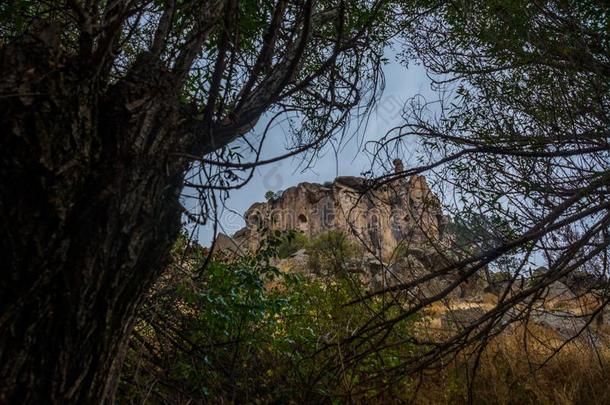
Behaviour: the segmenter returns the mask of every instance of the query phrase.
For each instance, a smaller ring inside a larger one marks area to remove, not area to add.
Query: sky
[[[243,213],[255,202],[265,201],[264,195],[268,190],[279,191],[303,182],[322,183],[333,180],[338,176],[359,176],[364,171],[370,169],[370,162],[361,149],[367,140],[380,139],[388,130],[402,123],[401,113],[405,102],[418,94],[429,100],[435,98],[423,66],[412,64],[407,68],[397,61],[395,55],[391,54],[387,58],[391,61],[384,66],[385,88],[376,107],[372,112],[366,130],[361,134],[359,143],[355,138],[343,144],[341,149],[336,153],[330,145],[326,147],[310,169],[303,170],[298,168],[299,156],[257,168],[251,181],[242,188],[231,192],[229,199],[225,201],[225,207],[219,214],[219,232],[231,235],[244,226]],[[271,129],[261,155],[265,158],[276,156],[286,152],[282,128]],[[196,234],[200,244],[209,245],[213,236],[212,225],[198,226]],[[399,156],[407,162],[408,156]]]

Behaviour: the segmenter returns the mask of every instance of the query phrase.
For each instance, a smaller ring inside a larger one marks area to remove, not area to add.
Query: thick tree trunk
[[[170,136],[175,129],[177,103],[163,94],[162,74],[140,81],[152,67],[142,62],[126,80],[102,91],[90,77],[91,67],[62,57],[55,35],[49,30],[0,49],[0,214],[2,265],[0,284],[0,403],[99,403],[112,401],[134,314],[146,290],[160,273],[180,226],[179,195],[184,167],[168,159],[177,149],[177,141]],[[136,84],[148,82],[148,88]]]

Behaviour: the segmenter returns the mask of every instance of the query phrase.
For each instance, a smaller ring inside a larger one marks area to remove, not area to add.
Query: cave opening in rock
[[[253,214],[248,217],[248,221],[250,225],[251,228],[255,230],[263,228],[262,227],[262,222],[261,217],[257,214]]]
[[[377,229],[379,226],[379,220],[377,216],[378,215],[373,214],[370,218],[369,224],[369,228],[373,229]]]
[[[301,214],[297,216],[298,222],[298,227],[301,231],[306,232],[307,232],[308,228],[308,221],[307,217],[303,214]]]

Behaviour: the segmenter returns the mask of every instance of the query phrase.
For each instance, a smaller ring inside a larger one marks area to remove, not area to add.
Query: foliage
[[[446,337],[429,358],[438,360],[449,352],[458,353],[474,342],[483,347],[494,332],[492,326],[519,317],[519,306],[544,305],[544,290],[554,282],[582,271],[594,276],[586,291],[593,295],[608,297],[608,284],[602,282],[610,267],[610,217],[609,213],[610,155],[610,77],[609,4],[595,0],[573,1],[483,0],[444,2],[422,0],[404,4],[418,9],[423,17],[406,21],[402,56],[405,63],[415,60],[423,64],[433,81],[434,99],[416,97],[405,104],[404,122],[377,141],[372,153],[373,165],[386,170],[388,157],[412,153],[414,141],[420,142],[419,162],[402,173],[381,176],[384,181],[410,174],[426,174],[444,191],[443,202],[456,221],[448,228],[455,239],[446,264],[439,267],[437,275],[455,273],[457,280],[450,287],[420,303],[411,303],[408,298],[409,289],[420,280],[389,288],[405,293],[404,306],[407,314],[443,301],[458,282],[469,283],[486,271],[508,275],[515,280],[527,279],[531,268],[540,268],[529,284],[517,292],[505,294],[467,329]],[[404,367],[405,373],[421,366],[421,361]],[[592,322],[593,313],[582,317]]]
[[[279,190],[275,192],[271,190],[268,190],[265,194],[265,199],[269,202],[275,201],[281,198],[283,194],[283,190]]]
[[[412,354],[412,348],[407,342],[400,345],[390,344],[409,337],[412,322],[408,319],[396,326],[387,337],[387,346],[374,347],[364,341],[357,347],[346,341],[382,304],[381,300],[365,304],[343,305],[363,293],[363,286],[356,280],[341,278],[332,281],[284,274],[268,264],[268,252],[260,252],[254,256],[238,258],[232,261],[211,261],[201,278],[193,280],[191,272],[179,273],[174,267],[151,294],[133,335],[120,395],[124,401],[139,402],[146,399],[166,403],[186,402],[190,400],[212,402],[285,402],[298,400],[309,402],[342,398],[363,399],[406,388],[410,383],[407,379],[396,382],[393,389],[381,388],[385,380],[384,369],[396,365],[402,355]],[[356,362],[351,357],[356,353],[362,353]],[[190,264],[196,267],[198,258]]]
[[[206,224],[217,219],[230,190],[240,188],[252,178],[258,166],[303,153],[305,165],[312,163],[323,146],[345,140],[351,118],[361,119],[371,110],[382,84],[383,49],[397,30],[392,17],[394,3],[386,1],[156,0],[12,0],[0,2],[0,213],[5,238],[0,243],[8,266],[0,286],[2,328],[0,334],[0,402],[29,403],[112,403],[128,332],[147,290],[159,277],[184,217],[191,224]],[[268,155],[268,142],[275,142],[279,156]],[[268,136],[281,123],[281,131]]]
[[[257,166],[303,151],[309,163],[328,142],[351,139],[349,122],[371,110],[382,84],[383,51],[401,24],[406,46],[403,57],[420,59],[443,93],[436,109],[414,101],[405,112],[406,124],[378,144],[395,156],[404,137],[417,135],[430,162],[412,173],[431,168],[454,189],[456,206],[488,217],[489,224],[475,222],[475,230],[491,230],[483,240],[460,239],[469,258],[441,270],[456,270],[464,280],[489,265],[516,276],[538,260],[546,265],[523,293],[498,304],[488,318],[490,326],[555,280],[582,272],[604,280],[609,269],[609,136],[610,74],[607,2],[501,0],[385,2],[369,1],[165,1],[39,2],[25,0],[0,3],[1,140],[0,153],[4,238],[10,268],[2,283],[1,398],[14,402],[72,402],[109,401],[122,342],[145,291],[157,277],[183,215],[196,224],[213,218],[227,192],[248,182]],[[203,249],[188,250],[152,291],[132,339],[123,397],[143,401],[153,394],[159,401],[269,401],[335,399],[367,401],[393,379],[408,384],[404,374],[485,338],[476,328],[418,358],[409,347],[411,316],[428,302],[413,302],[398,285],[390,299],[380,291],[362,301],[363,287],[344,272],[346,263],[359,254],[343,234],[330,232],[309,244],[311,264],[319,273],[342,275],[333,281],[290,277],[271,267],[269,251],[231,261],[206,260]],[[263,144],[275,120],[282,120],[288,154],[260,161]],[[270,238],[268,248],[286,256],[303,241],[278,242]],[[459,378],[450,385],[452,393],[464,381]],[[265,119],[263,134],[253,133]],[[395,18],[398,4],[406,13]],[[373,162],[385,155],[376,150]]]
[[[419,29],[404,30],[406,44],[404,56],[419,58],[433,75],[440,99],[436,103],[426,104],[414,102],[407,106],[405,125],[395,139],[402,139],[409,135],[418,136],[426,154],[438,169],[435,173],[439,181],[452,184],[458,231],[463,234],[465,229],[459,222],[466,222],[481,240],[477,249],[470,249],[470,255],[489,254],[488,262],[502,260],[502,256],[526,257],[544,255],[550,271],[569,271],[569,263],[585,257],[591,268],[604,268],[602,257],[608,249],[607,234],[610,222],[605,215],[607,207],[608,162],[610,158],[608,144],[610,89],[608,26],[608,4],[592,1],[572,2],[556,1],[547,2],[479,0],[443,4],[417,22]],[[538,235],[522,236],[542,227]],[[555,260],[562,269],[553,270]],[[564,256],[572,256],[571,260],[559,260]],[[511,244],[522,237],[522,242]]]
[[[275,198],[275,194],[272,190],[268,190],[265,194],[265,196],[264,196],[267,201],[273,201]]]
[[[280,258],[288,258],[296,252],[309,246],[309,240],[302,232],[291,230],[281,236],[279,243],[277,247],[277,256]]]
[[[343,231],[339,230],[330,230],[319,235],[311,241],[308,247],[308,256],[309,266],[313,271],[327,275],[341,275],[347,262],[362,255],[363,251],[361,246],[349,240]]]
[[[174,250],[176,262],[152,293],[133,333],[119,396],[120,402],[187,403],[386,403],[394,401],[421,403],[514,403],[587,403],[607,396],[605,384],[610,356],[607,350],[571,343],[567,350],[552,358],[542,370],[531,369],[532,360],[541,365],[559,344],[551,331],[529,326],[527,335],[518,327],[491,339],[487,347],[475,344],[454,356],[443,357],[434,365],[439,371],[413,376],[404,374],[401,367],[404,361],[417,358],[431,346],[423,342],[434,336],[418,318],[411,317],[384,329],[381,337],[359,337],[363,327],[376,315],[387,322],[401,313],[401,309],[381,297],[345,306],[365,292],[364,286],[344,274],[340,277],[305,277],[282,273],[268,263],[275,254],[274,241],[256,254],[231,260],[214,258],[207,266],[201,278],[195,278],[189,268],[196,268],[204,260],[203,251],[182,237]],[[316,240],[319,250],[322,240],[343,241],[337,233]],[[528,357],[523,356],[523,338],[531,334]]]
[[[500,218],[492,218],[488,216],[474,212],[470,212],[463,210],[458,213],[447,226],[447,232],[452,239],[453,247],[459,252],[467,254],[477,254],[494,246],[501,243],[503,225]]]
[[[513,275],[510,272],[506,271],[497,271],[499,272],[494,272],[490,274],[490,279],[491,283],[501,283],[510,281],[513,279]]]

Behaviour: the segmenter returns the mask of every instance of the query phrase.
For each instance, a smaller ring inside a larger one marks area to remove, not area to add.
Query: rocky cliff
[[[447,217],[443,215],[439,199],[432,193],[423,176],[413,176],[381,184],[374,184],[361,177],[338,177],[333,182],[324,184],[302,183],[284,190],[281,194],[266,202],[256,203],[245,212],[246,227],[237,232],[232,238],[237,244],[248,249],[257,249],[263,235],[262,229],[279,230],[301,230],[308,238],[313,238],[324,232],[334,229],[341,230],[352,239],[364,245],[370,253],[387,259],[398,245],[417,247],[443,238],[444,227],[447,223]],[[398,172],[402,172],[402,162],[396,159],[394,168]]]

